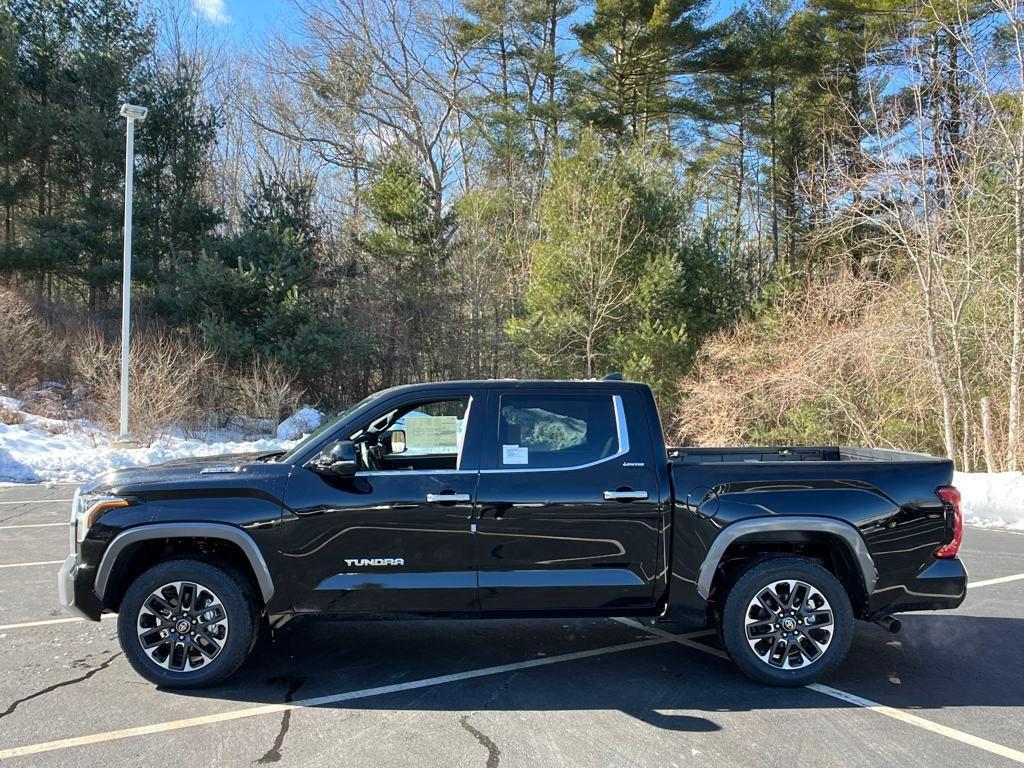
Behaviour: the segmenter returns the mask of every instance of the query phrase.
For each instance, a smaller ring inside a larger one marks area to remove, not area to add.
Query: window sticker
[[[506,465],[511,465],[515,464],[524,465],[528,464],[528,455],[529,451],[527,447],[522,447],[518,445],[502,445],[502,462]]]
[[[458,444],[458,419],[454,416],[444,416],[434,417],[417,415],[412,417],[406,416],[404,425],[409,453],[435,454],[456,453]]]

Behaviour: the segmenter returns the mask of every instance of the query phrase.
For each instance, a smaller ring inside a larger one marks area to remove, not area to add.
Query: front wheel
[[[249,655],[258,631],[258,612],[244,578],[234,572],[206,562],[182,559],[160,563],[140,575],[129,587],[120,606],[118,618],[118,636],[126,657],[137,673],[157,685],[170,688],[196,688],[214,685],[234,673]]]
[[[853,631],[853,616],[849,598],[842,584],[828,571],[816,563],[797,557],[777,557],[758,562],[745,571],[729,589],[722,615],[722,634],[727,651],[738,667],[755,681],[778,686],[799,686],[820,680],[831,674],[843,660],[851,643]]]

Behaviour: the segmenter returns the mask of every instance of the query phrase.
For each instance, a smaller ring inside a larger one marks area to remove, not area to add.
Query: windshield
[[[372,394],[355,404],[339,412],[324,422],[319,428],[303,439],[286,453],[277,460],[283,463],[291,461],[314,444],[357,410],[381,396],[387,389]]]

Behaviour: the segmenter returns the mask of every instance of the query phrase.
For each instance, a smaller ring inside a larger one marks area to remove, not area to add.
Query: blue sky
[[[268,30],[280,29],[284,20],[292,15],[294,9],[287,0],[190,0],[198,15],[210,23],[221,28],[239,43],[249,39],[262,37]],[[742,0],[712,0],[709,6],[709,14],[713,20],[721,18],[739,5]]]
[[[282,0],[192,0],[192,4],[199,16],[214,25],[222,28],[240,41],[251,36],[260,36],[292,11],[290,5]]]

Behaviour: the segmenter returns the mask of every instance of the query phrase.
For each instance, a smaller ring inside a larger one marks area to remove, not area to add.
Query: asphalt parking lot
[[[850,656],[828,685],[797,689],[769,689],[750,682],[721,657],[713,636],[664,623],[653,628],[618,620],[349,622],[297,621],[262,639],[240,673],[217,689],[183,693],[157,690],[133,673],[121,654],[112,620],[92,624],[64,616],[57,605],[55,575],[68,547],[66,521],[74,485],[0,487],[0,762],[31,766],[162,765],[451,766],[778,766],[782,765],[847,766],[998,766],[1024,763],[1024,535],[968,528],[962,552],[973,581],[967,601],[957,612],[904,615],[904,630],[895,637],[872,625],[859,624]]]

